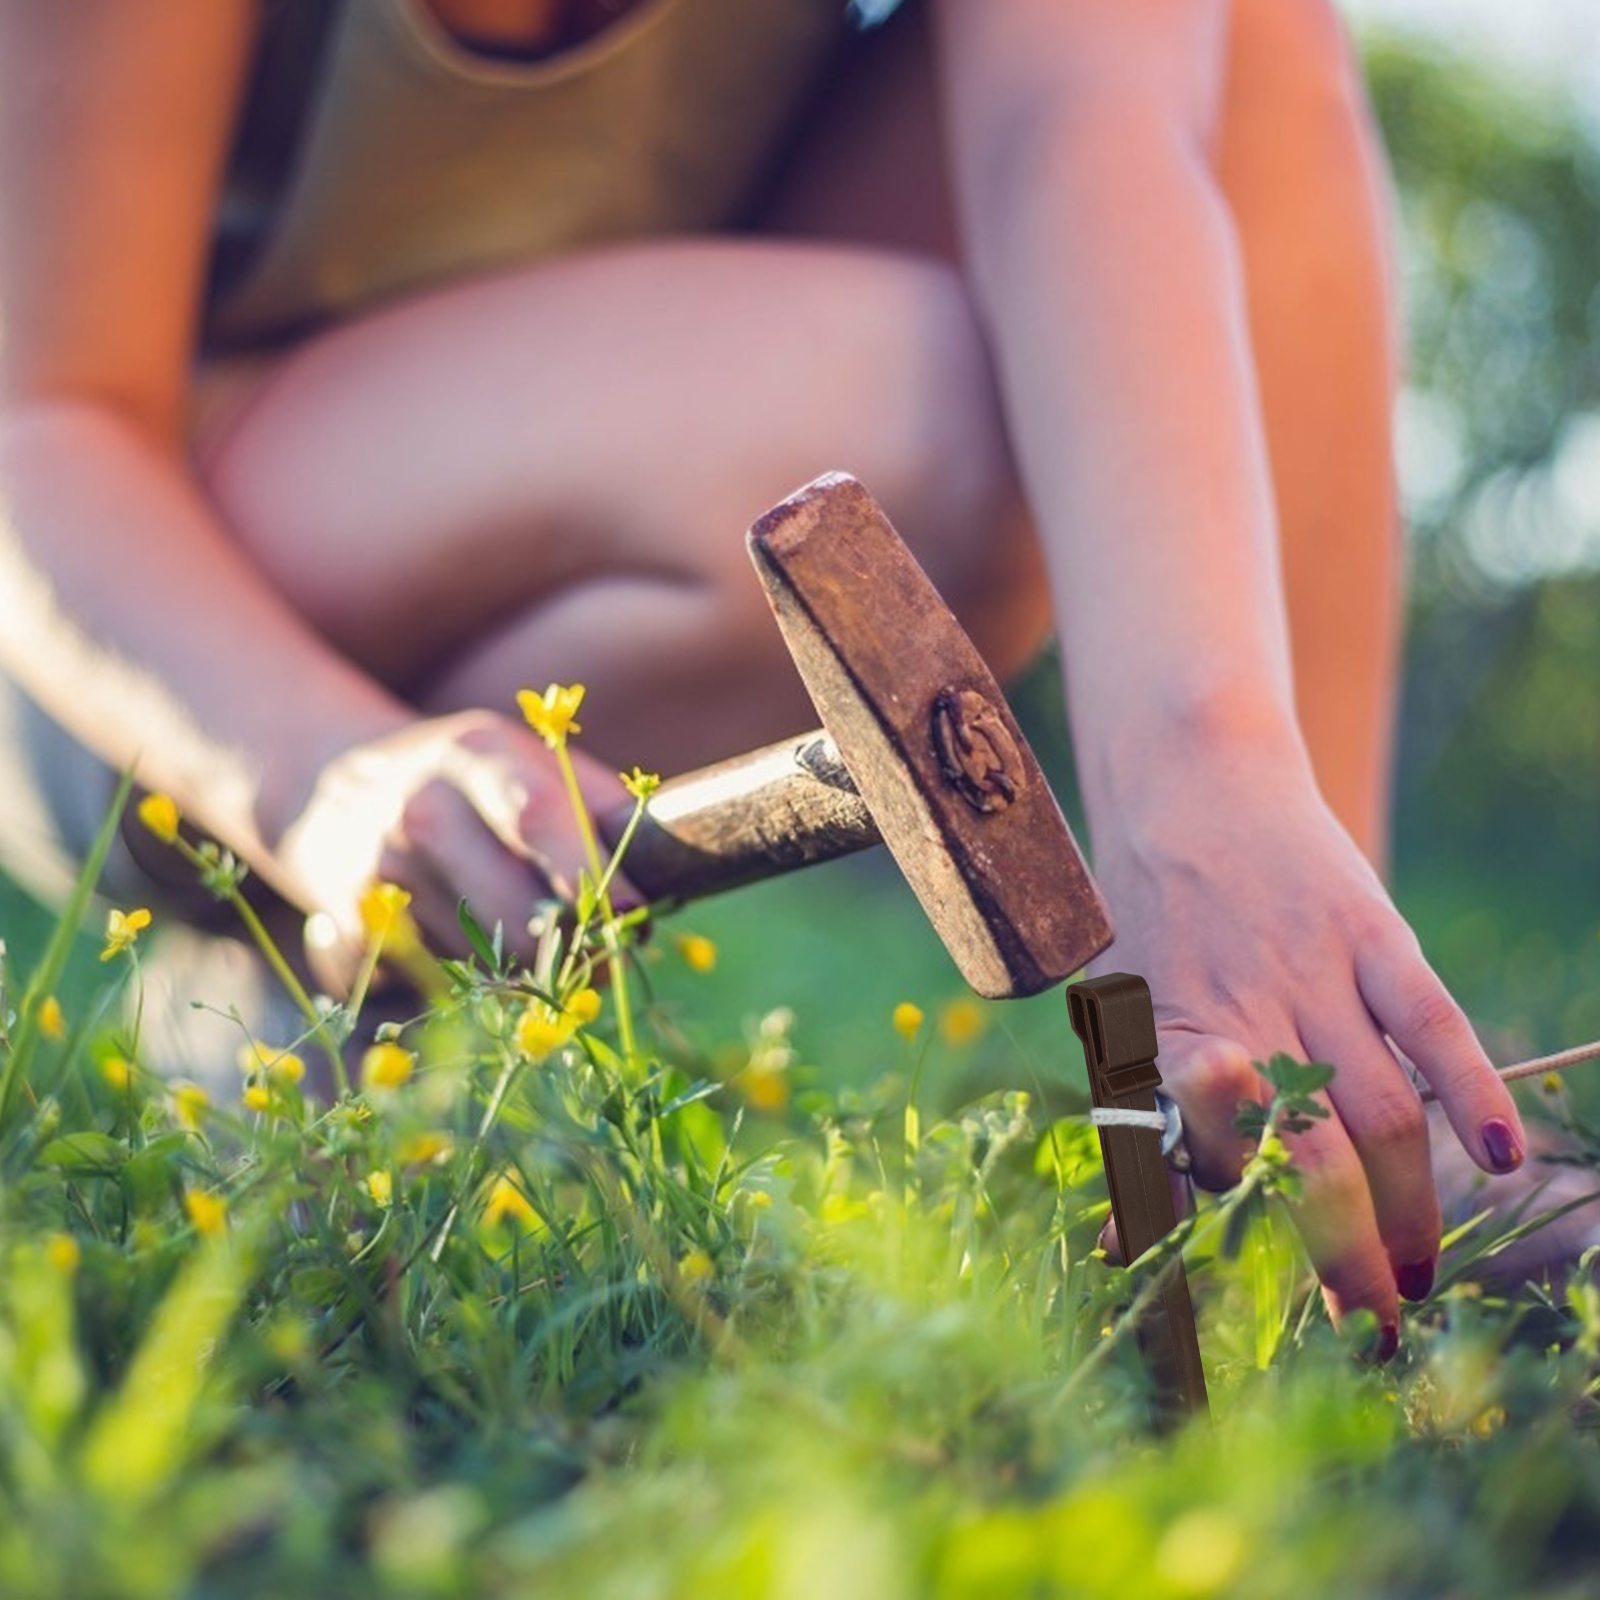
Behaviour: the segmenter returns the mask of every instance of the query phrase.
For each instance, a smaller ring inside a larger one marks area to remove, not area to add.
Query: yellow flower
[[[173,800],[164,793],[150,793],[137,806],[137,815],[142,824],[161,841],[171,844],[176,841],[179,823],[179,812]]]
[[[62,1274],[69,1274],[76,1270],[81,1261],[81,1252],[77,1241],[69,1234],[57,1233],[51,1235],[46,1246],[46,1257],[50,1265]]]
[[[714,1275],[714,1265],[708,1253],[701,1249],[696,1248],[686,1253],[678,1263],[679,1272],[685,1281],[696,1285],[704,1283]]]
[[[939,1032],[946,1043],[959,1047],[972,1043],[983,1034],[987,1026],[987,1015],[979,1002],[971,997],[963,996],[950,1001],[940,1010],[938,1022]]]
[[[769,1113],[780,1111],[788,1104],[790,1094],[788,1080],[783,1072],[765,1064],[753,1063],[737,1079],[737,1085],[746,1101],[754,1110]]]
[[[392,1176],[387,1170],[373,1170],[366,1175],[365,1184],[368,1194],[375,1204],[381,1208],[387,1208],[392,1204],[393,1190]]]
[[[568,999],[564,1007],[564,1014],[573,1019],[578,1026],[587,1026],[595,1021],[600,1014],[602,1006],[601,995],[593,988],[580,989]]]
[[[1178,1515],[1155,1548],[1152,1564],[1156,1575],[1181,1593],[1200,1595],[1228,1593],[1249,1557],[1249,1547],[1244,1531],[1229,1513],[1213,1508],[1197,1508]]]
[[[717,946],[710,938],[700,935],[687,933],[678,935],[675,940],[676,946],[689,968],[696,973],[707,974],[715,969],[718,953]]]
[[[209,1095],[197,1084],[185,1082],[174,1085],[172,1093],[173,1109],[180,1123],[190,1131],[197,1131],[202,1117],[210,1105]]]
[[[306,1074],[305,1062],[299,1055],[288,1051],[276,1055],[267,1062],[265,1069],[269,1078],[280,1084],[296,1085],[303,1081]]]
[[[362,1078],[364,1086],[391,1089],[401,1087],[413,1074],[415,1055],[392,1041],[382,1041],[368,1048],[362,1058]]]
[[[1504,1425],[1506,1421],[1506,1413],[1503,1407],[1496,1405],[1491,1405],[1475,1416],[1470,1425],[1471,1431],[1480,1438],[1487,1438]]]
[[[515,1041],[519,1049],[533,1061],[541,1062],[567,1042],[576,1030],[579,1021],[569,1010],[557,1011],[545,1001],[534,999],[524,1010],[515,1030]]]
[[[565,686],[551,683],[541,696],[529,688],[519,691],[516,698],[527,722],[552,750],[563,748],[569,734],[581,732],[581,726],[575,719],[585,693],[584,685]]]
[[[1559,1073],[1551,1072],[1543,1075],[1541,1082],[1542,1087],[1547,1093],[1554,1094],[1559,1092],[1562,1086],[1562,1081]],[[41,1016],[41,1027],[43,1027],[43,1020]]]
[[[37,1020],[40,1031],[45,1037],[54,1040],[59,1040],[64,1036],[66,1029],[65,1021],[61,1006],[54,995],[48,995],[40,1002],[37,1013]]]
[[[870,1216],[870,1208],[865,1201],[855,1199],[834,1190],[825,1196],[821,1208],[821,1217],[824,1224],[830,1227],[844,1225]]]
[[[398,1153],[398,1159],[404,1165],[418,1165],[432,1162],[449,1153],[452,1147],[448,1138],[436,1132],[426,1132],[411,1137],[402,1144]]]
[[[636,765],[630,772],[619,774],[624,787],[633,798],[642,802],[646,801],[656,793],[660,786],[661,780],[658,774],[645,772]]]
[[[185,1210],[197,1231],[204,1235],[216,1235],[223,1231],[226,1221],[227,1207],[226,1202],[222,1197],[195,1190],[187,1190],[184,1195]]]
[[[907,1042],[914,1041],[924,1021],[924,1013],[918,1006],[908,1001],[904,1001],[895,1006],[892,1016],[893,1027]]]
[[[485,1224],[492,1227],[497,1225],[507,1216],[527,1227],[537,1221],[537,1214],[528,1198],[508,1174],[502,1173],[496,1180],[490,1191],[483,1214]]]
[[[151,912],[145,908],[138,908],[126,913],[116,908],[109,911],[106,934],[107,942],[99,957],[103,961],[108,961],[120,953],[131,948],[139,933],[152,922]]]
[[[270,1094],[265,1086],[258,1084],[251,1084],[243,1091],[242,1100],[245,1107],[253,1112],[265,1113],[271,1109],[272,1102]]]
[[[371,945],[387,943],[409,945],[418,941],[420,937],[408,908],[412,898],[409,892],[391,883],[376,880],[360,897],[358,908],[365,936]]]
[[[115,1091],[122,1092],[128,1089],[132,1081],[133,1071],[131,1063],[121,1056],[112,1055],[100,1062],[100,1071],[107,1084]]]

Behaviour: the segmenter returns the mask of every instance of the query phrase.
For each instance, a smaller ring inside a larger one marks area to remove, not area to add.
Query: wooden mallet
[[[1040,768],[992,675],[964,631],[866,489],[847,474],[819,478],[762,517],[749,532],[748,548],[784,638],[822,719],[823,729],[669,781],[653,796],[623,864],[630,881],[655,902],[681,902],[883,842],[888,847],[968,984],[990,999],[1029,995],[1059,984],[1112,942],[1109,912]],[[1094,1105],[1113,1109],[1153,1108],[1155,1036],[1149,991],[1137,977],[1118,973],[1071,987],[1072,1020],[1101,1019],[1100,1039],[1083,1023]],[[1148,1126],[1100,1126],[1114,1214],[1131,1261],[1176,1225],[1158,1132]],[[1205,1391],[1182,1260],[1173,1263],[1139,1340],[1154,1373],[1163,1418],[1206,1408]],[[629,813],[621,809],[599,820],[614,844]]]

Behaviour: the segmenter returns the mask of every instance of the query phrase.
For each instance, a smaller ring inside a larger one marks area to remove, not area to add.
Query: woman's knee
[[[851,308],[848,357],[832,377],[826,406],[836,435],[832,454],[816,457],[804,476],[836,466],[855,472],[879,501],[935,583],[1000,672],[1015,670],[1036,649],[1050,623],[1042,564],[1010,446],[991,356],[966,284],[957,268],[928,258],[883,255],[865,268]]]

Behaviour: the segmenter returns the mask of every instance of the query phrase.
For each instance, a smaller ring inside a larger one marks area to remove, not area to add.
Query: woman
[[[675,770],[790,731],[806,706],[745,569],[738,535],[754,514],[824,468],[850,468],[876,492],[999,672],[1015,670],[1056,622],[1097,869],[1120,931],[1109,964],[1146,975],[1158,1005],[1163,1073],[1183,1108],[1200,1183],[1235,1182],[1245,1148],[1231,1117],[1264,1089],[1250,1063],[1279,1050],[1336,1063],[1327,1120],[1287,1139],[1306,1180],[1299,1222],[1333,1316],[1372,1310],[1384,1358],[1398,1346],[1398,1299],[1428,1293],[1442,1229],[1423,1110],[1385,1034],[1437,1089],[1457,1139],[1480,1168],[1509,1173],[1527,1148],[1517,1109],[1381,884],[1399,592],[1387,424],[1394,355],[1378,168],[1355,69],[1324,0],[916,0],[878,38],[845,43],[835,0],[372,0],[264,10],[249,0],[0,0],[0,478],[6,669],[86,748],[161,788],[296,906],[351,927],[358,890],[376,874],[407,885],[427,934],[449,944],[458,894],[514,932],[546,885],[567,886],[581,857],[546,751],[503,712],[520,684],[579,679],[589,686],[584,782],[595,805],[617,797],[610,761]],[[318,37],[281,42],[308,14],[332,17]]]

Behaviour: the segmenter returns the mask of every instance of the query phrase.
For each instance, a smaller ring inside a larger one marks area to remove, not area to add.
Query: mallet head
[[[749,532],[750,553],[797,667],[882,836],[966,980],[980,994],[994,998],[1036,993],[1064,980],[1112,942],[1110,916],[1042,772],[995,681],[971,641],[864,486],[838,472],[820,478],[763,516]]]

